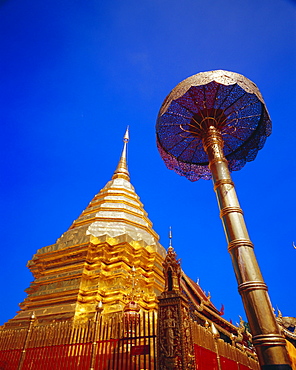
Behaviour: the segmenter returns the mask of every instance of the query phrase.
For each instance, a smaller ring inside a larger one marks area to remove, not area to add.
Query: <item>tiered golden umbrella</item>
[[[261,367],[265,370],[287,370],[291,369],[285,345],[285,341],[276,322],[265,284],[254,253],[253,245],[249,237],[230,172],[241,169],[246,162],[254,160],[258,152],[264,145],[266,139],[271,133],[271,121],[262,97],[256,85],[240,74],[221,70],[198,73],[186,79],[177,85],[166,98],[159,112],[156,128],[158,149],[167,167],[192,181],[212,178],[220,210],[220,216],[222,220],[234,269],[238,283],[238,290],[241,295]]]

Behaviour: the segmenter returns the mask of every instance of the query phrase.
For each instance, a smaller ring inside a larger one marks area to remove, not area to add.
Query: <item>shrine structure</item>
[[[260,369],[247,325],[242,320],[238,327],[224,319],[223,313],[213,305],[209,296],[183,272],[172,245],[167,250],[159,244],[159,239],[130,180],[127,164],[127,152],[128,132],[125,133],[122,155],[112,178],[55,244],[39,249],[28,264],[34,279],[27,291],[27,297],[20,305],[20,311],[0,329],[0,370],[20,370],[28,369],[41,370],[75,369],[124,370],[166,370],[170,369],[235,370]]]

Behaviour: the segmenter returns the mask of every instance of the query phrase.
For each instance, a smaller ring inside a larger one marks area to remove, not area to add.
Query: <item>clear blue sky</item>
[[[284,315],[296,317],[295,263],[296,251],[291,245],[296,239],[296,203],[295,194],[296,172],[296,126],[294,109],[296,105],[296,2],[287,0],[140,0],[111,1],[88,0],[39,1],[33,0],[8,0],[0,2],[0,33],[1,49],[0,60],[1,128],[1,270],[0,324],[12,318],[26,295],[24,291],[29,285],[32,277],[25,264],[39,248],[54,243],[111,177],[120,155],[125,127],[130,124],[129,165],[131,179],[164,246],[168,246],[168,227],[173,227],[173,244],[182,262],[183,269],[195,281],[198,277],[203,290],[211,292],[212,302],[219,308],[225,304],[225,318],[239,321],[238,315],[245,317],[231,263],[211,181],[190,182],[167,169],[158,154],[155,142],[155,121],[163,100],[175,85],[192,74],[213,69],[225,69],[243,74],[257,84],[264,98],[273,122],[273,133],[255,160],[233,175],[250,234],[274,307],[278,306]]]

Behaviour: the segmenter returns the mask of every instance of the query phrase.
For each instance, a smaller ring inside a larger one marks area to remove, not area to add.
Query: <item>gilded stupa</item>
[[[94,197],[86,208],[65,233],[53,244],[40,249],[27,264],[34,276],[34,280],[26,291],[28,296],[20,305],[21,309],[16,316],[7,323],[5,327],[10,327],[27,325],[30,316],[34,312],[40,323],[73,319],[75,323],[84,322],[93,317],[97,303],[101,301],[104,305],[105,314],[111,313],[122,312],[131,294],[131,288],[133,295],[139,293],[138,305],[143,310],[157,310],[157,296],[164,290],[164,279],[162,269],[162,263],[166,254],[165,250],[159,243],[159,237],[155,231],[131,182],[127,164],[127,146],[129,139],[129,133],[127,128],[124,138],[123,150],[117,167],[111,179],[99,193]],[[134,285],[130,286],[133,279]],[[135,281],[137,286],[135,290]]]

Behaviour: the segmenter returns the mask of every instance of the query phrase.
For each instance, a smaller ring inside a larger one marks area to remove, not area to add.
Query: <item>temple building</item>
[[[20,305],[20,311],[0,329],[0,370],[41,369],[157,370],[182,369],[237,370],[260,369],[247,324],[241,320],[238,327],[223,318],[223,312],[215,307],[199,285],[191,280],[182,270],[171,242],[167,250],[161,245],[140,199],[131,183],[127,163],[127,144],[129,139],[127,131],[124,137],[124,146],[118,165],[111,179],[61,237],[52,245],[41,248],[27,264],[35,278],[27,290],[27,297]],[[295,337],[289,325],[291,344]]]

